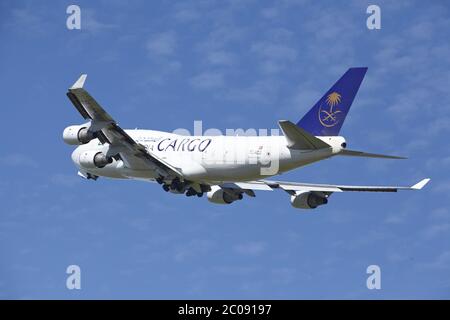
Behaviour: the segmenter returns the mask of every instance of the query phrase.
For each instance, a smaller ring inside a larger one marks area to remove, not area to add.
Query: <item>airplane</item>
[[[361,186],[305,183],[270,180],[266,178],[322,160],[337,156],[395,159],[406,159],[402,157],[348,150],[345,138],[338,135],[367,70],[367,67],[355,67],[347,70],[344,74],[297,123],[285,120],[277,121],[283,135],[275,136],[188,136],[167,132],[140,129],[124,130],[96,101],[84,88],[87,75],[83,74],[68,90],[66,95],[87,123],[66,127],[62,138],[68,145],[77,145],[71,156],[73,161],[78,168],[78,175],[86,179],[96,180],[100,177],[141,180],[155,182],[161,185],[164,191],[179,194],[201,197],[206,193],[208,201],[217,204],[229,204],[247,197],[255,197],[255,191],[272,191],[276,189],[285,191],[290,197],[290,203],[294,208],[305,209],[313,209],[328,203],[328,199],[331,193],[353,191],[382,192],[396,192],[400,190],[421,190],[431,179],[424,179],[409,187],[403,186]]]

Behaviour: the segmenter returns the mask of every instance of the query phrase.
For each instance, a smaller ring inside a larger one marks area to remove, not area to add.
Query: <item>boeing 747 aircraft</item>
[[[311,209],[327,204],[329,196],[334,192],[355,191],[384,192],[395,192],[399,190],[418,190],[423,188],[430,179],[424,179],[410,187],[392,186],[362,186],[319,184],[267,180],[268,177],[335,156],[345,156],[396,159],[403,159],[400,157],[350,150],[346,148],[346,140],[338,134],[368,68],[350,68],[325,94],[297,124],[284,120],[277,121],[283,136],[186,136],[152,130],[123,130],[117,123],[95,100],[83,87],[87,76],[83,74],[68,91],[67,96],[87,123],[69,126],[63,131],[63,138],[66,143],[72,145],[80,145],[72,152],[72,160],[78,168],[80,177],[96,180],[100,177],[154,181],[161,185],[164,191],[191,196],[202,197],[206,193],[208,200],[218,204],[230,204],[246,196],[255,198],[255,191],[271,191],[277,189],[285,191],[290,197],[291,205],[296,208]]]

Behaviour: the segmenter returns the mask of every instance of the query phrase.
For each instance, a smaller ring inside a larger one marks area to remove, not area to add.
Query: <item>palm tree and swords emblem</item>
[[[318,117],[321,124],[325,127],[332,127],[336,125],[338,123],[337,114],[341,113],[341,110],[334,110],[334,107],[338,105],[341,101],[341,96],[340,94],[336,92],[331,92],[327,97],[325,101],[329,108],[328,110],[322,109],[322,103],[319,109]]]

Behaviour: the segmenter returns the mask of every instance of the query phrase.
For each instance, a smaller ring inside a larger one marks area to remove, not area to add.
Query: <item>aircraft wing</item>
[[[83,74],[68,91],[67,96],[85,120],[90,120],[90,131],[95,132],[97,137],[101,143],[106,143],[110,144],[110,152],[119,154],[128,167],[136,169],[154,169],[162,175],[167,176],[182,177],[181,171],[160,158],[153,154],[142,145],[133,140],[117,123],[96,101],[83,87],[86,79],[87,75]]]
[[[343,185],[321,184],[316,184],[293,182],[266,180],[262,180],[243,182],[232,182],[221,184],[220,187],[232,189],[251,190],[262,190],[271,191],[275,189],[281,189],[291,194],[302,191],[317,192],[321,192],[326,194],[330,194],[334,192],[359,191],[362,192],[396,192],[399,190],[420,190],[431,180],[427,178],[420,181],[412,186],[361,186]]]
[[[243,198],[243,193],[251,197],[255,197],[255,190],[271,191],[275,189],[280,189],[286,191],[290,196],[291,205],[296,208],[305,209],[313,209],[321,205],[328,203],[328,197],[335,192],[355,191],[376,192],[396,192],[399,190],[421,190],[431,179],[424,179],[410,187],[400,186],[359,186],[343,185],[321,184],[315,184],[267,180],[263,180],[240,182],[228,182],[212,187],[213,194],[207,198],[212,202],[221,203],[229,203]],[[214,189],[215,188],[223,189],[218,193],[218,189]]]

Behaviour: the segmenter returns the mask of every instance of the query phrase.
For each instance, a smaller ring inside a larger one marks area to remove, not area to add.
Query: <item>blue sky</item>
[[[236,1],[76,1],[81,8],[81,30],[66,29],[66,8],[72,1],[0,1],[0,85],[2,93],[0,167],[0,298],[6,298],[311,298],[450,298],[449,136],[450,132],[450,7],[448,1],[377,1],[382,13],[382,30],[371,31],[366,28],[366,1]],[[282,179],[301,182],[360,184],[412,184],[427,176],[433,180],[423,191],[392,194],[345,193],[332,195],[328,205],[313,211],[299,211],[290,207],[288,195],[281,192],[264,193],[229,206],[216,206],[205,200],[167,194],[158,186],[141,182],[100,179],[95,182],[79,179],[70,158],[71,150],[60,138],[64,127],[83,121],[64,94],[81,73],[88,73],[87,90],[126,128],[147,128],[169,131],[179,128],[193,129],[193,120],[202,120],[204,128],[276,128],[277,119],[297,121],[350,66],[368,66],[368,72],[341,132],[352,149],[409,156],[409,160],[397,161],[348,158],[335,158],[281,175]],[[74,263],[82,269],[82,290],[67,290],[65,268]],[[382,267],[382,290],[366,289],[366,268],[373,263]]]

